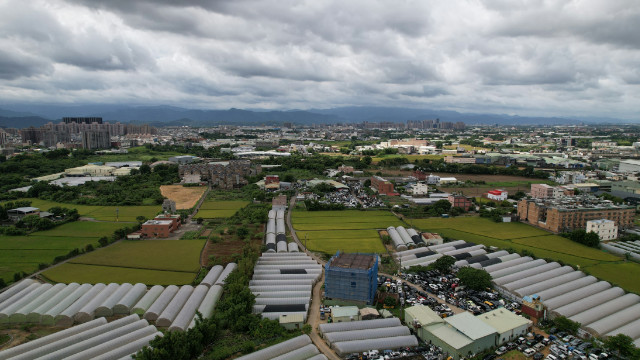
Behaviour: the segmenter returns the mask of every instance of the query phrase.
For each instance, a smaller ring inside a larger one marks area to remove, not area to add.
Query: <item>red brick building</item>
[[[148,238],[165,238],[169,237],[170,233],[177,229],[174,226],[174,221],[170,220],[149,220],[142,224],[141,229],[142,236]]]
[[[381,195],[397,195],[397,193],[395,193],[393,184],[387,180],[379,176],[373,176],[371,179],[371,187],[375,190]]]
[[[466,196],[460,195],[449,195],[448,197],[448,201],[450,202],[452,207],[459,207],[465,210],[467,212],[472,205],[472,203],[471,199],[467,198]]]
[[[154,220],[165,220],[172,221],[172,226],[174,230],[180,228],[181,226],[181,219],[180,215],[174,214],[162,214],[155,217]]]

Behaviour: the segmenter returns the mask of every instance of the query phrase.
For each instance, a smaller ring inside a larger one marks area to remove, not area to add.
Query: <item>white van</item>
[[[558,360],[557,357],[552,354],[550,354],[544,359],[547,360]]]

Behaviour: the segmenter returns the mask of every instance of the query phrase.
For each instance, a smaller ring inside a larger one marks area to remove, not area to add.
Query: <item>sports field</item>
[[[68,208],[73,208],[77,209],[80,215],[84,217],[90,217],[102,221],[116,221],[116,219],[120,222],[135,222],[137,216],[143,216],[147,218],[152,218],[161,211],[161,206],[109,206],[87,205],[82,205],[56,202],[32,198],[24,199],[25,200],[31,201],[31,205],[45,211],[56,206]]]
[[[227,201],[221,200],[208,200],[204,201],[195,217],[200,217],[209,219],[214,218],[225,218],[233,216],[238,210],[248,205],[250,201],[234,200]]]
[[[457,217],[448,219],[438,218],[420,219],[412,220],[411,223],[421,230],[439,233],[443,236],[505,249],[511,249],[519,251],[526,250],[533,253],[536,257],[561,261],[568,264],[578,265],[581,269],[602,279],[618,285],[631,292],[640,293],[640,282],[634,280],[640,277],[640,264],[622,262],[620,257],[570,241],[570,240],[523,223],[496,223],[486,218],[474,217]]]
[[[293,225],[298,237],[301,242],[307,242],[307,247],[311,250],[334,255],[335,251],[381,253],[386,252],[379,235],[377,229],[385,229],[389,226],[399,226],[404,224],[388,211],[368,211],[347,210],[343,211],[315,211],[311,212],[301,211],[294,211],[292,218]]]
[[[89,222],[77,221],[62,225],[50,230],[35,232],[25,236],[0,236],[0,277],[7,282],[13,279],[13,274],[17,272],[31,273],[37,270],[39,264],[51,264],[56,257],[65,255],[76,248],[82,250],[89,244],[97,247],[99,238],[103,236],[110,237],[114,231],[131,224],[100,222]]]
[[[45,271],[43,275],[51,280],[61,282],[116,282],[115,278],[128,282],[142,282],[149,285],[166,283],[163,276],[168,275],[175,277],[178,273],[181,279],[188,279],[178,284],[190,283],[200,268],[200,254],[206,240],[190,240],[182,241],[160,240],[145,240],[131,241],[125,240],[120,242],[73,259],[67,263],[53,269]],[[142,277],[146,281],[140,281]],[[83,269],[87,271],[77,271]],[[127,277],[128,272],[131,276]]]

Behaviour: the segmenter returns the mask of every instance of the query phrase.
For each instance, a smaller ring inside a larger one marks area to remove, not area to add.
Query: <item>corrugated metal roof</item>
[[[468,337],[473,340],[479,339],[497,332],[492,327],[486,324],[468,312],[464,312],[444,319],[444,321],[451,325],[459,331],[466,335]]]
[[[444,320],[428,307],[423,305],[416,305],[405,309],[405,313],[410,314],[412,318],[418,320],[422,326],[426,326],[432,324],[439,323],[444,323]]]
[[[494,329],[499,333],[504,333],[508,331],[516,328],[526,324],[531,324],[532,322],[525,318],[503,308],[499,308],[478,316],[476,317]]]
[[[441,323],[430,325],[426,327],[426,330],[445,343],[452,347],[456,349],[460,349],[472,343],[474,341],[462,333],[458,332],[455,328],[445,322]]]

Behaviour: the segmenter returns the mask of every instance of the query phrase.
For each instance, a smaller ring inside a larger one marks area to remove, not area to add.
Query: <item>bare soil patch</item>
[[[234,254],[242,254],[242,250],[245,244],[245,240],[235,235],[227,234],[226,232],[229,228],[225,228],[225,234],[221,235],[215,231],[207,242],[201,256],[201,266],[209,266],[210,257],[213,256],[216,260],[216,264],[226,264],[234,261]],[[256,225],[248,225],[249,230],[252,234],[257,231],[261,232],[264,231],[264,224]],[[263,244],[261,238],[252,237],[250,242],[259,246]],[[217,238],[218,240],[214,242],[210,238]]]
[[[161,194],[167,198],[176,202],[176,209],[190,209],[194,207],[198,201],[202,196],[206,190],[206,187],[202,186],[196,187],[185,187],[181,185],[161,185],[160,188]]]

